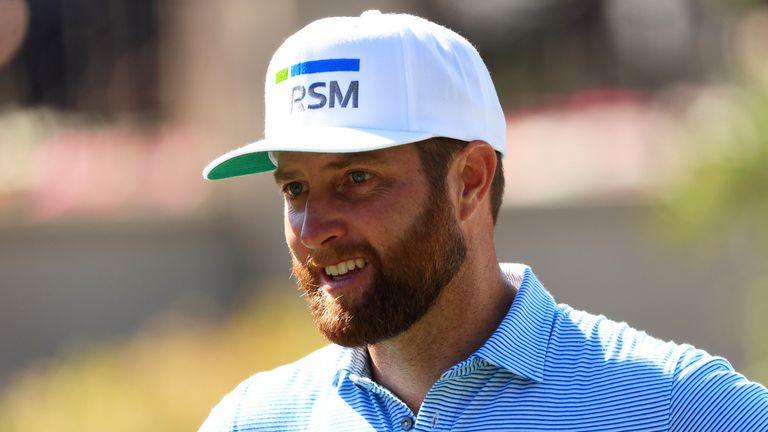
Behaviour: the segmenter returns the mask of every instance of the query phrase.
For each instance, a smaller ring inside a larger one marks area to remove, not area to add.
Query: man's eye
[[[361,183],[371,178],[371,174],[363,171],[356,171],[349,174],[349,179],[350,179],[352,183]]]
[[[290,182],[292,183],[287,184],[284,189],[287,194],[291,197],[295,197],[300,195],[305,191],[305,187],[302,183],[296,182]]]

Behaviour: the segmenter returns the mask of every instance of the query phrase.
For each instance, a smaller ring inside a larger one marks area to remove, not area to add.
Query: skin
[[[467,256],[454,278],[445,287],[432,307],[410,328],[396,336],[368,346],[374,380],[396,394],[416,414],[428,391],[446,369],[467,358],[484,343],[498,326],[513,302],[516,291],[500,273],[493,240],[493,224],[488,193],[496,165],[496,154],[486,142],[473,141],[459,152],[451,164],[446,179],[448,198],[445,205],[450,205],[467,245]],[[276,184],[286,193],[285,210],[285,236],[295,258],[304,261],[310,256],[322,257],[325,248],[366,242],[379,251],[386,251],[415,218],[426,201],[430,189],[414,145],[403,145],[367,153],[337,154],[285,152],[277,154],[278,168],[275,173]],[[322,285],[325,294],[355,304],[365,295],[373,268],[369,265],[347,280]],[[335,264],[340,258],[326,257],[325,265]]]

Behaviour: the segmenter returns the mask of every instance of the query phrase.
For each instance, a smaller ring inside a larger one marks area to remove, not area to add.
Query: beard
[[[317,327],[331,342],[348,347],[360,347],[373,344],[394,337],[407,330],[428,312],[446,286],[454,277],[463,263],[467,252],[466,243],[459,229],[445,189],[433,187],[422,212],[413,220],[401,238],[385,251],[379,253],[368,243],[328,248],[310,255],[305,262],[300,262],[292,252],[292,270],[305,294]],[[373,277],[369,285],[357,287],[357,302],[353,304],[342,296],[334,297],[327,294],[320,288],[322,268],[312,265],[312,261],[363,255],[369,260],[365,267],[372,266]]]

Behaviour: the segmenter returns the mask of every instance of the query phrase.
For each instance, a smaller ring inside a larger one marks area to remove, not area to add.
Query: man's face
[[[406,330],[427,312],[446,284],[451,281],[463,262],[466,252],[466,247],[444,187],[437,188],[427,184],[415,146],[405,145],[373,152],[342,154],[280,153],[275,178],[285,195],[285,220],[286,238],[292,254],[292,269],[305,293],[318,328],[333,342],[346,346],[363,346],[391,338]]]

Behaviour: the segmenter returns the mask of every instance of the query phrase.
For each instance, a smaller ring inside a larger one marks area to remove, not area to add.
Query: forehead
[[[327,171],[341,170],[359,165],[363,165],[378,168],[386,168],[408,170],[421,167],[416,146],[412,145],[401,145],[394,147],[365,152],[347,153],[322,153],[300,152],[274,152],[274,158],[278,164],[274,174],[276,181],[296,171],[302,172],[314,170]]]

